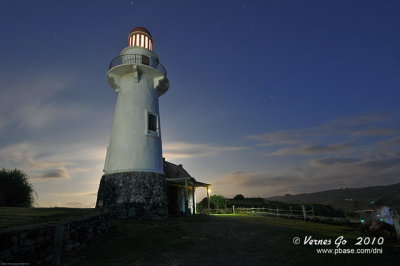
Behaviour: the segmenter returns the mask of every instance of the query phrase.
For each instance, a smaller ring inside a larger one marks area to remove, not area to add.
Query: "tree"
[[[219,209],[220,208],[226,208],[226,204],[227,202],[225,198],[223,196],[219,195],[214,195],[210,197],[210,202],[211,208],[215,208]]]
[[[207,211],[208,207],[208,199],[209,198],[205,197],[198,203],[197,204],[197,209],[199,213],[205,213]]]
[[[233,200],[243,200],[246,198],[241,194],[236,195],[234,198],[233,196]]]
[[[35,202],[35,197],[37,194],[33,189],[32,185],[29,181],[27,175],[22,171],[17,169],[9,170],[3,168],[0,172],[0,207],[32,207]]]
[[[227,199],[220,195],[212,195],[214,196],[210,196],[210,207],[211,209],[215,209],[226,208],[227,206]],[[199,212],[205,212],[207,209],[208,211],[208,198],[206,197],[204,197],[197,205]]]

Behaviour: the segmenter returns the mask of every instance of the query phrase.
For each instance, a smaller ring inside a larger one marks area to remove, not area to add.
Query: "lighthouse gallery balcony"
[[[109,65],[109,69],[111,69],[116,66],[123,65],[136,64],[149,66],[162,72],[165,77],[167,77],[167,72],[163,65],[157,60],[155,60],[145,55],[137,54],[124,54],[126,55],[121,55],[114,58]]]

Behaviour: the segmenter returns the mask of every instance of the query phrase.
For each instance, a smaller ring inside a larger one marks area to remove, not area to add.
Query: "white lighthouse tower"
[[[153,41],[150,32],[142,27],[134,27],[128,37],[128,46],[122,50],[120,55],[111,61],[107,75],[108,84],[118,93],[110,141],[107,150],[103,176],[100,183],[96,207],[106,209],[116,216],[127,217],[154,216],[165,216],[167,212],[166,186],[163,168],[161,133],[158,98],[168,90],[169,84],[165,68],[160,64],[157,54],[153,52]]]
[[[145,28],[137,27],[130,32],[128,39],[128,47],[122,50],[121,55],[112,60],[110,65],[110,69],[107,74],[108,83],[118,94],[110,142],[108,147],[104,170],[105,174],[110,174],[119,172],[138,171],[159,173],[163,173],[163,167],[160,122],[158,97],[165,93],[168,89],[169,85],[166,75],[166,71],[159,62],[158,56],[152,51],[153,47],[153,43],[151,35]]]

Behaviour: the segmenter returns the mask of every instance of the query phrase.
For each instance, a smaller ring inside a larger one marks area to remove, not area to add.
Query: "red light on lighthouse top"
[[[147,49],[152,50],[153,46],[153,44],[152,37],[150,33],[146,28],[142,27],[136,27],[131,30],[131,31],[128,37],[128,46],[131,47],[133,46],[146,48]]]

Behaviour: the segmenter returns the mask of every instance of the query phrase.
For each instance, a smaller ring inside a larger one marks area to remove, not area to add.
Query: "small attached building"
[[[194,178],[190,176],[188,172],[184,169],[182,165],[178,165],[168,162],[164,160],[163,167],[166,180],[167,188],[168,208],[168,212],[170,216],[175,216],[187,214],[196,214],[196,188],[202,187],[208,190],[210,184],[199,182]]]

